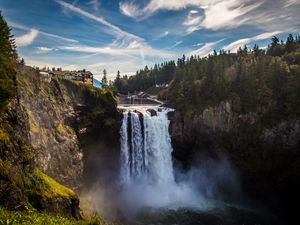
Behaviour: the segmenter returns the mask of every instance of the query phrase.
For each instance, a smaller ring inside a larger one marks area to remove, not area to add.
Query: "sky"
[[[256,43],[263,49],[269,44],[274,34],[284,41],[289,33],[298,35],[300,30],[300,0],[120,0],[16,0],[0,0],[0,10],[11,28],[16,40],[18,52],[28,65],[42,67],[61,67],[65,70],[71,70],[86,69],[100,76],[103,70],[107,70],[109,79],[113,79],[119,69],[122,74],[133,74],[147,65],[151,68],[156,63],[160,63],[171,60],[176,60],[184,54],[188,56],[195,55],[205,56],[215,50],[225,49],[234,52],[241,46],[246,45],[251,48]]]

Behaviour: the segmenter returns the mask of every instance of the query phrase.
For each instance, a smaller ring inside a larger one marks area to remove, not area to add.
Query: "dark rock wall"
[[[291,218],[296,212],[294,205],[298,196],[300,173],[300,120],[296,118],[287,118],[283,121],[274,121],[270,122],[268,111],[251,113],[244,115],[233,113],[230,101],[220,103],[217,107],[205,109],[201,115],[184,115],[176,112],[170,116],[171,122],[170,131],[174,150],[173,155],[175,159],[183,164],[184,168],[189,168],[197,155],[204,153],[209,156],[218,158],[219,155],[226,155],[230,162],[238,172],[240,174],[242,187],[244,194],[253,200],[262,202],[267,208],[271,208],[277,214],[285,218]]]

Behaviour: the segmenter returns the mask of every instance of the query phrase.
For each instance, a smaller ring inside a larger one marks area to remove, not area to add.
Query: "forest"
[[[221,50],[218,52],[214,52],[205,57],[193,56],[179,58],[176,63],[173,61],[166,62],[149,69],[147,66],[142,70],[137,71],[135,76],[124,76],[121,78],[119,74],[114,82],[116,88],[118,92],[126,94],[129,92],[153,90],[156,85],[164,85],[168,84],[168,88],[158,88],[158,97],[182,112],[198,113],[209,106],[214,106],[224,100],[231,99],[233,103],[233,108],[236,113],[241,113],[254,112],[272,107],[274,114],[281,116],[299,115],[300,111],[300,40],[299,36],[294,37],[291,33],[285,42],[279,40],[275,35],[266,49],[260,49],[256,44],[251,50],[246,46],[240,47],[237,53]]]

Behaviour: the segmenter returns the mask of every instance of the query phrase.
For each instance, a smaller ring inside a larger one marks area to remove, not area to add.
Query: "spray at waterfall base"
[[[123,108],[123,118],[120,132],[121,136],[121,158],[120,185],[121,189],[119,202],[125,207],[121,207],[125,214],[129,214],[133,215],[143,208],[160,208],[177,210],[181,208],[205,211],[216,207],[216,199],[220,197],[219,193],[219,189],[226,186],[233,190],[238,190],[237,180],[235,174],[226,160],[216,162],[211,160],[204,159],[200,166],[193,168],[186,172],[180,172],[173,168],[171,139],[169,133],[169,126],[168,113],[174,110],[168,108],[137,106],[131,107]]]

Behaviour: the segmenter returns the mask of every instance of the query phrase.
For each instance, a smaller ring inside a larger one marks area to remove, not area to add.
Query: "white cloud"
[[[219,0],[176,0],[168,1],[156,0],[152,0],[143,8],[132,2],[120,2],[120,8],[121,12],[125,15],[141,19],[147,18],[159,10],[179,10],[184,9],[191,6],[198,7],[202,12],[203,10],[203,15],[197,15],[200,14],[198,10],[190,10],[188,17],[183,23],[187,28],[188,32],[192,32],[198,29],[205,28],[215,30],[225,27],[227,28],[232,27],[236,27],[247,21],[243,18],[241,19],[240,17],[246,14],[259,6],[263,3],[263,0],[259,0],[254,3],[250,0],[225,0],[227,1]]]
[[[169,35],[169,31],[164,31],[166,32],[161,33],[159,36],[154,39],[154,40],[158,40],[165,37]]]
[[[156,0],[152,0],[143,8],[138,5],[133,3],[133,1],[130,2],[126,1],[120,2],[119,7],[120,5],[120,10],[123,14],[131,17],[143,19],[148,17],[157,11],[160,10],[164,9],[169,10],[178,10],[184,8],[188,6],[198,6],[199,4],[199,0],[174,0],[170,1]]]
[[[36,52],[41,53],[46,53],[51,51],[55,49],[47,47],[37,47],[35,48],[39,51]]]
[[[300,4],[299,0],[287,0],[286,4],[285,2],[285,7],[289,7],[295,5]]]
[[[98,0],[90,0],[90,2],[89,0],[87,4],[91,5],[94,11],[100,10],[99,9],[100,4]]]
[[[259,1],[249,6],[244,6],[240,0],[227,0],[229,1],[225,1],[219,2],[215,4],[211,4],[208,8],[204,10],[204,17],[203,21],[199,24],[199,28],[203,27],[209,29],[216,30],[222,28],[228,28],[237,27],[242,24],[246,22],[248,22],[248,18],[241,18],[242,15],[244,15],[254,9],[261,5],[261,2]]]
[[[145,42],[143,38],[140,37],[128,32],[123,30],[102,18],[103,17],[98,17],[75,6],[71,4],[65,2],[61,0],[54,0],[65,8],[80,15],[95,21],[104,25],[110,28],[109,33],[114,35],[116,38],[111,44],[105,47],[101,47],[81,46],[80,45],[64,47],[64,50],[92,53],[107,54],[123,55],[134,56],[139,56],[143,59],[145,55],[156,56],[158,55],[163,58],[171,57],[171,54],[165,51],[154,49]]]
[[[201,42],[199,43],[198,43],[192,46],[201,46],[205,44]]]
[[[198,14],[199,12],[200,11],[194,10],[190,10],[190,14]]]
[[[175,47],[181,44],[182,43],[184,42],[182,41],[176,41],[178,42],[174,42],[176,43],[170,47],[170,49]]]
[[[66,42],[77,43],[78,43],[78,41],[73,39],[63,37],[58,35],[45,32],[41,31],[40,30],[40,34],[44,35],[48,37],[61,40]]]
[[[111,33],[115,36],[119,38],[124,37],[135,39],[142,40],[142,38],[128,32],[124,31],[118,27],[107,21],[103,18],[102,17],[98,17],[71,4],[65,2],[61,0],[55,0],[55,1],[66,9],[67,9],[80,15],[95,21],[104,25],[112,29],[110,31],[109,33]]]
[[[74,43],[76,43],[79,41],[72,39],[63,37],[58,35],[45,32],[44,32],[40,30],[39,29],[39,34],[52,38],[61,40],[62,41]],[[9,26],[11,26],[11,27],[27,31],[30,31],[32,28],[27,27],[27,26],[10,21],[8,21]]]
[[[26,63],[26,65],[38,67],[40,68],[44,68],[45,67],[50,69],[55,68],[62,68],[64,70],[74,71],[75,70],[80,70],[84,68],[87,68],[86,65],[70,64],[61,64],[49,63],[49,60],[45,60],[43,61],[39,60],[25,59]]]
[[[107,77],[112,80],[115,78],[118,70],[120,71],[121,75],[132,75],[136,73],[137,68],[145,66],[147,63],[142,61],[136,60],[121,60],[117,59],[119,60],[114,59],[116,60],[104,61],[95,63],[87,66],[88,71],[89,70],[94,71],[94,73],[99,75],[93,76],[101,80],[102,76],[103,76],[102,72],[105,68],[107,71]]]
[[[240,47],[242,47],[252,42],[263,40],[270,38],[282,32],[280,31],[277,31],[273,32],[269,32],[263,33],[259,35],[253,37],[241,39],[231,43],[223,48],[223,49],[227,51],[228,50],[232,52],[236,52],[239,48]]]
[[[186,19],[182,23],[186,28],[187,34],[188,34],[200,29],[208,29],[212,30],[229,29],[235,28],[244,25],[250,25],[267,31],[289,29],[287,32],[291,32],[300,26],[299,19],[299,10],[300,0],[217,0],[174,0],[170,1],[156,0],[151,0],[145,5],[141,5],[140,1],[124,0],[120,4],[121,13],[125,14],[140,20],[147,18],[160,10],[179,10],[186,9],[189,7],[194,7],[187,15]],[[121,9],[126,9],[127,13]]]
[[[39,32],[38,30],[34,29],[30,29],[30,31],[26,34],[21,36],[15,37],[15,41],[18,47],[30,45],[35,39],[38,36]]]
[[[175,54],[171,52],[163,50],[155,49],[150,46],[137,41],[133,41],[125,47],[117,47],[113,45],[111,45],[103,47],[94,47],[81,45],[70,46],[60,47],[60,49],[65,50],[77,52],[90,53],[94,53],[107,55],[118,56],[124,56],[139,57],[144,58],[145,54],[147,56],[151,56],[163,58],[167,59],[175,56]]]
[[[247,5],[248,0],[244,1],[238,0],[231,0],[223,1],[217,0],[213,0],[209,2],[203,1],[199,1],[199,6],[203,11],[203,15],[194,14],[190,12],[186,19],[183,23],[187,28],[187,32],[190,33],[203,28],[214,30],[217,30],[223,28],[232,28],[237,27],[248,22],[251,18],[243,16],[258,7],[264,2],[258,1],[255,3]]]
[[[150,56],[158,56],[162,58],[169,58],[174,56],[174,54],[170,52],[153,48],[146,43],[143,38],[140,37],[128,32],[123,30],[102,18],[103,17],[98,17],[75,6],[71,4],[65,2],[61,0],[54,0],[59,4],[65,8],[80,15],[100,23],[110,28],[110,32],[117,38],[109,45],[104,47],[95,47],[79,45],[60,47],[64,50],[80,52],[93,53],[105,54],[110,55],[124,55],[144,58],[145,55]],[[168,36],[168,32],[164,34]]]
[[[40,67],[38,68],[49,67],[49,68],[56,67],[62,67],[60,66],[59,66],[49,63],[49,61],[45,62],[46,61],[34,60],[25,58],[26,64],[26,65]]]
[[[192,51],[187,55],[190,56],[198,55],[202,57],[206,56],[211,53],[214,49],[214,45],[215,46],[219,43],[223,41],[224,39],[221,40],[213,42],[206,43],[201,47],[198,49]]]
[[[135,18],[140,16],[143,14],[141,14],[142,12],[139,7],[132,2],[121,2],[119,3],[120,11],[121,13],[127,16]]]

